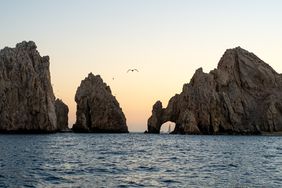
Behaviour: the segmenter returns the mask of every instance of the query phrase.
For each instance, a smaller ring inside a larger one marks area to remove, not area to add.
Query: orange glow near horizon
[[[71,64],[65,74],[59,74],[52,70],[56,63],[61,61],[51,59],[51,67],[52,81],[54,84],[54,92],[57,98],[61,98],[68,105],[70,110],[69,115],[69,128],[75,123],[76,104],[74,98],[76,90],[82,80],[91,72],[96,75],[100,74],[105,83],[111,87],[112,93],[117,99],[126,117],[128,126],[130,131],[144,131],[147,127],[147,119],[150,117],[153,104],[158,100],[162,101],[165,108],[170,98],[176,94],[181,92],[184,83],[189,83],[193,75],[194,71],[200,67],[204,67],[204,71],[207,72],[217,67],[217,63],[224,52],[224,50],[214,51],[214,55],[210,50],[207,56],[201,56],[202,51],[195,49],[194,52],[187,57],[179,56],[178,58],[174,57],[174,61],[167,54],[165,57],[157,59],[142,59],[146,62],[158,62],[150,64],[131,66],[129,62],[133,60],[127,60],[127,63],[123,65],[124,57],[115,57],[115,64],[108,69],[106,66],[109,62],[104,62],[105,66],[100,64],[95,70],[96,63],[89,63],[87,69],[78,69],[73,65],[75,60],[70,60]],[[127,73],[128,68],[138,68],[140,72]],[[93,59],[91,62],[103,61],[99,57],[98,60]],[[183,59],[187,59],[187,63],[183,63]],[[274,64],[274,68],[280,67]],[[206,62],[213,62],[207,65]],[[260,57],[261,57],[259,53],[255,53]]]

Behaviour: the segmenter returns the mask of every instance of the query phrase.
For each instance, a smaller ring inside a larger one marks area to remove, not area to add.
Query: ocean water
[[[0,135],[0,187],[282,187],[282,137],[268,136],[200,136],[178,135],[153,135],[133,133],[129,134],[85,134],[62,133],[58,134],[36,135]]]

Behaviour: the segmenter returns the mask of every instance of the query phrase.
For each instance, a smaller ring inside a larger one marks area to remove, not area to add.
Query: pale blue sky
[[[13,47],[17,43],[27,39],[35,41],[41,54],[51,56],[51,75],[56,95],[64,100],[70,107],[70,126],[75,122],[75,109],[74,94],[81,80],[90,72],[101,75],[106,82],[110,85],[125,112],[130,130],[135,131],[145,130],[147,118],[150,114],[152,105],[157,99],[161,99],[165,105],[170,97],[181,91],[183,84],[188,82],[196,69],[202,66],[206,72],[216,67],[216,66],[225,49],[240,46],[255,53],[279,72],[282,73],[282,1],[276,0],[236,0],[231,1],[217,0],[210,1],[206,0],[114,0],[50,0],[46,1],[32,0],[2,0],[0,10],[0,48],[7,46]],[[140,74],[125,74],[126,70],[132,67],[140,69]],[[114,82],[111,77],[116,77]]]

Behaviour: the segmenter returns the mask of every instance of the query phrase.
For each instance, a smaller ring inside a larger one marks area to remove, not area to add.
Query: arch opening
[[[166,122],[161,125],[160,134],[168,134],[172,133],[175,129],[176,123],[171,121],[168,121]]]

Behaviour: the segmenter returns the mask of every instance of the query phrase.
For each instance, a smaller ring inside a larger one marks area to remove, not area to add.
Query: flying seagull
[[[131,71],[132,72],[136,71],[139,72],[138,69],[129,69],[128,68],[127,73]]]

